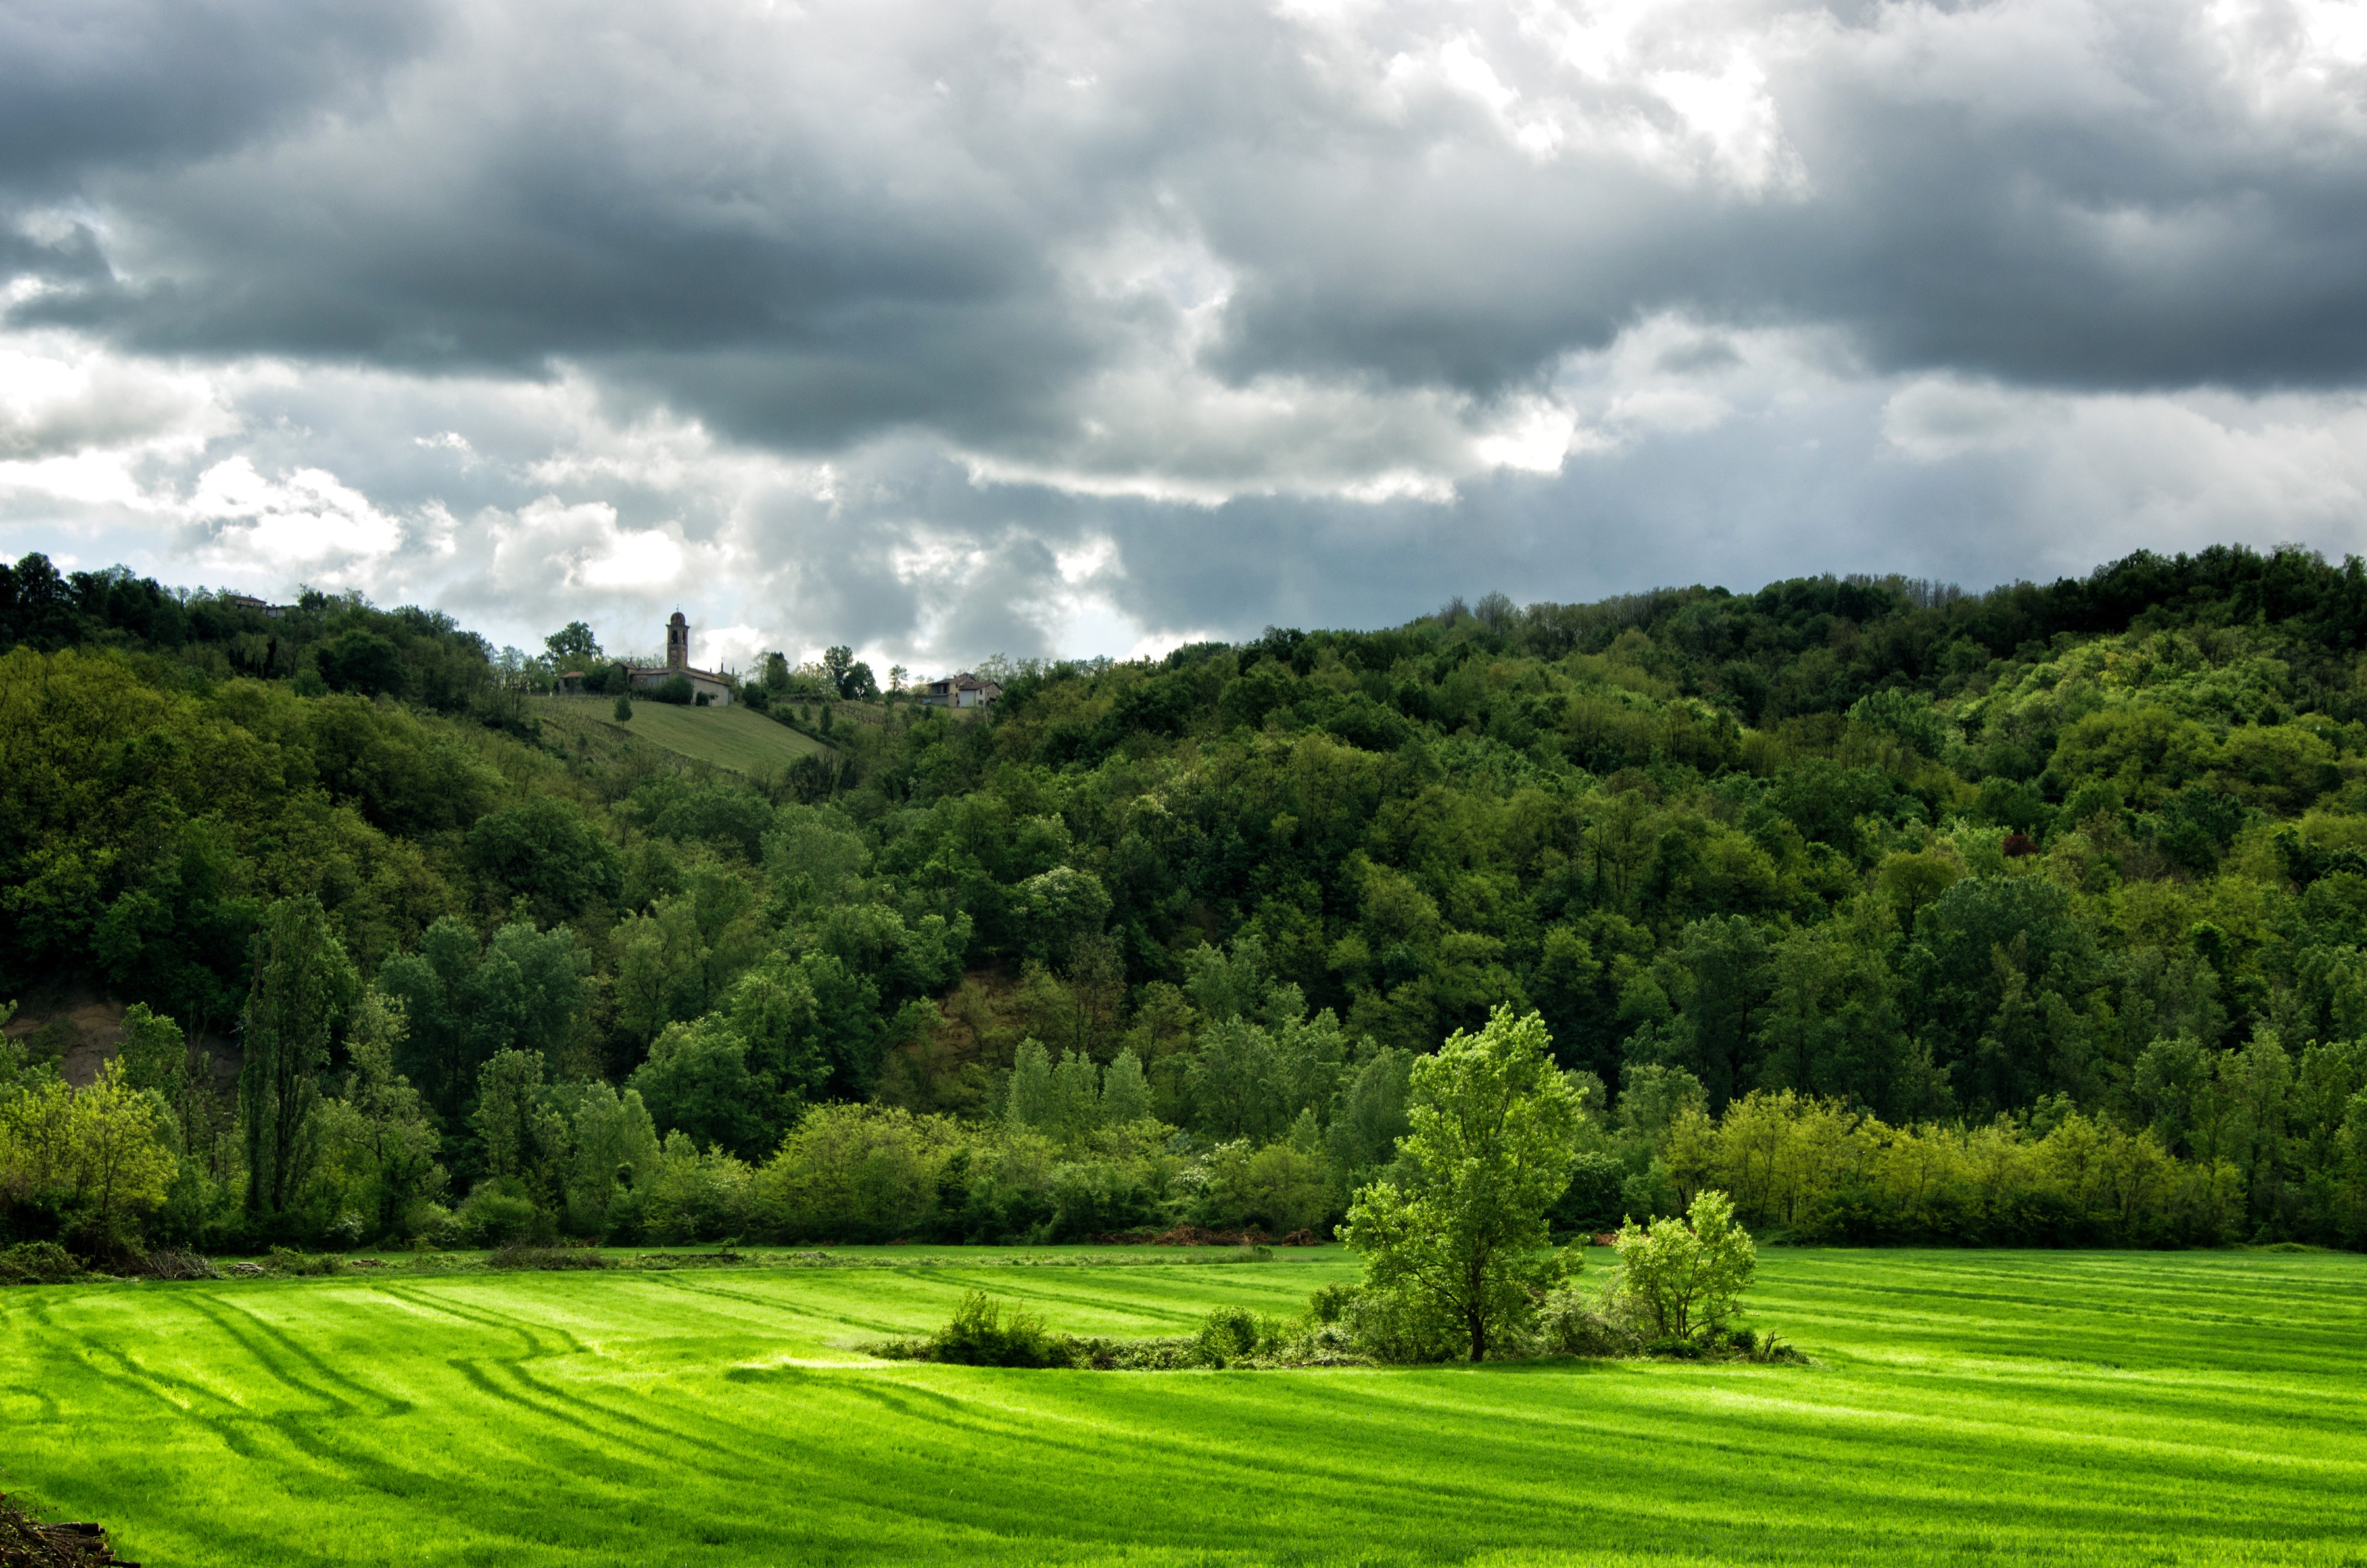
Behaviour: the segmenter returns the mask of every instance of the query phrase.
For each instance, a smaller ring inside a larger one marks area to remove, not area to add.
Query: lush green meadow
[[[561,729],[596,729],[629,735],[677,754],[746,775],[781,769],[803,756],[829,753],[830,747],[745,707],[678,706],[644,698],[633,702],[631,720],[619,724],[613,719],[614,697],[561,695],[534,698],[530,712]]]
[[[855,1343],[935,1325],[968,1287],[1033,1303],[1059,1328],[1102,1334],[1175,1333],[1217,1302],[1285,1311],[1354,1266],[1338,1249],[1229,1263],[1205,1254],[979,1253],[918,1248],[866,1251],[866,1267],[555,1275],[458,1274],[22,1288],[0,1293],[0,1483],[117,1529],[124,1554],[155,1564],[1054,1562],[2367,1562],[2367,1258],[2319,1254],[1769,1251],[1755,1315],[1810,1352],[1811,1366],[1519,1362],[1427,1370],[1150,1374],[1012,1371],[865,1361]]]

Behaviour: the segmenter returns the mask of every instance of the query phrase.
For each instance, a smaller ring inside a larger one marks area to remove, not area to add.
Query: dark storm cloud
[[[1376,109],[1372,79],[1462,28],[1466,14],[1405,8],[1343,41],[1254,6],[1143,7],[1117,29],[1102,15],[893,6],[704,17],[571,4],[428,14],[351,6],[32,8],[11,13],[0,119],[19,178],[72,192],[111,220],[116,281],[66,269],[17,319],[91,328],[145,350],[337,357],[441,368],[592,361],[742,434],[812,449],[907,423],[989,446],[1073,423],[1079,379],[1125,353],[1139,306],[1096,299],[1068,272],[1078,248],[1137,221],[1195,235],[1233,276],[1217,369],[1439,385],[1492,398],[1656,310],[1840,327],[1876,368],[1952,367],[2034,382],[2093,387],[2349,382],[2367,362],[2367,158],[2354,131],[2262,114],[2194,10],[2113,6],[2060,31],[1900,7],[1819,22],[1772,58],[1763,91],[1792,173],[1742,191],[1715,167],[1670,171],[1606,152],[1525,157],[1468,96],[1418,80]],[[1562,81],[1516,27],[1473,34],[1509,87],[1584,119],[1681,125],[1633,81]],[[433,39],[367,107],[324,119],[290,118],[349,78],[372,77]],[[2077,48],[2080,57],[2035,88],[2009,80],[2033,52]],[[1954,40],[1990,63],[1935,68]]]
[[[0,188],[38,195],[70,188],[97,167],[127,163],[181,165],[240,143],[368,85],[383,68],[421,48],[432,34],[421,7],[395,0],[16,0],[0,10]]]
[[[1675,183],[1614,159],[1527,164],[1445,113],[1354,143],[1330,132],[1254,160],[1209,158],[1197,203],[1245,271],[1228,361],[1239,371],[1287,364],[1376,368],[1400,380],[1444,379],[1482,392],[1535,373],[1567,348],[1598,346],[1642,314],[1674,309],[1741,322],[1821,322],[1844,328],[1877,369],[1950,367],[2056,386],[2347,384],[2367,367],[2367,149],[2360,135],[2362,73],[2330,96],[2348,123],[2296,122],[2264,113],[2192,6],[2061,6],[2099,25],[1997,43],[1976,30],[2005,6],[1971,7],[1960,27],[1917,7],[1882,7],[1775,65],[1767,86],[1799,178],[1746,197],[1706,182]],[[1992,56],[1948,73],[1894,40],[1919,14],[1935,53],[1955,39]],[[2045,52],[2077,46],[2087,57],[2049,62]],[[2259,40],[2272,54],[2293,39]]]

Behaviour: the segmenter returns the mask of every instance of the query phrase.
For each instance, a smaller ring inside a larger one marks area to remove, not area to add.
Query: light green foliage
[[[1703,1191],[1693,1199],[1683,1218],[1663,1217],[1645,1228],[1629,1220],[1618,1232],[1620,1270],[1610,1290],[1615,1312],[1646,1327],[1654,1340],[1703,1340],[1731,1326],[1739,1314],[1741,1294],[1750,1284],[1757,1259],[1756,1243],[1735,1220],[1733,1203],[1723,1191]]]
[[[1219,1140],[1244,1138],[1262,1143],[1281,1136],[1305,1111],[1329,1115],[1349,1065],[1350,1044],[1335,1013],[1327,1009],[1308,1019],[1302,989],[1272,976],[1263,943],[1253,935],[1241,938],[1228,953],[1205,945],[1186,954],[1187,992],[1205,1024],[1184,1066],[1184,1081],[1194,1128]]]
[[[1811,1356],[1813,1367],[1622,1362],[1478,1374],[1457,1368],[1128,1375],[872,1362],[851,1347],[889,1335],[927,1336],[979,1290],[1042,1317],[1047,1333],[1122,1337],[1191,1335],[1216,1314],[1281,1317],[1354,1268],[1336,1248],[1221,1268],[1135,1249],[1042,1254],[1115,1267],[997,1268],[1010,1254],[925,1247],[874,1256],[897,1267],[267,1280],[0,1288],[0,1419],[9,1435],[10,1486],[108,1526],[126,1557],[203,1568],[248,1568],[256,1540],[299,1540],[317,1562],[726,1564],[819,1560],[1010,1564],[1121,1560],[1162,1568],[1221,1561],[1832,1564],[1895,1568],[2011,1557],[2034,1564],[2335,1563],[2367,1529],[2360,1404],[2367,1399],[2367,1309],[2358,1258],[2321,1254],[1768,1251],[1754,1310]],[[284,1348],[311,1348],[334,1376]]]
[[[793,1241],[829,1237],[859,1240],[888,1240],[906,1236],[925,1223],[935,1201],[940,1170],[951,1151],[953,1128],[942,1118],[922,1118],[894,1108],[857,1106],[819,1106],[801,1122],[754,1179],[753,1199],[760,1221],[774,1234]]]
[[[844,814],[830,807],[806,807],[792,803],[781,807],[762,841],[764,863],[772,890],[777,918],[786,918],[848,899],[866,873],[870,857],[860,832]]]
[[[1629,1184],[1630,1207],[1645,1214],[1677,1213],[1705,1187],[1727,1190],[1744,1221],[1809,1239],[1908,1240],[1967,1233],[2001,1244],[2216,1245],[2233,1238],[2245,1206],[2246,1174],[2232,1154],[2250,1152],[2250,1141],[2229,1142],[2230,1154],[2209,1161],[2175,1159],[2153,1130],[2133,1133],[2050,1100],[2024,1122],[2010,1119],[1972,1126],[1891,1126],[1840,1104],[1786,1091],[1754,1091],[1714,1121],[1688,1104],[1660,1134],[1655,1168],[1670,1177],[1664,1195]],[[2328,1104],[2323,1138],[2332,1138],[2344,1112]],[[2232,1124],[2222,1131],[2234,1141],[2242,1127]]]
[[[1101,1068],[1088,1056],[1073,1049],[1065,1052],[1052,1076],[1050,1128],[1065,1140],[1077,1140],[1101,1125],[1104,1114],[1101,1100]]]
[[[1342,1179],[1360,1185],[1368,1174],[1387,1165],[1395,1155],[1397,1141],[1410,1126],[1406,1114],[1412,1054],[1385,1047],[1369,1055],[1342,1087],[1340,1104],[1327,1134],[1327,1147],[1333,1165]]]
[[[1152,1114],[1150,1090],[1139,1059],[1132,1050],[1120,1050],[1104,1074],[1101,1101],[1102,1116],[1106,1122],[1121,1125],[1149,1120]]]
[[[1093,873],[1068,866],[1056,866],[1025,880],[1017,890],[1018,913],[1027,950],[1037,957],[1068,953],[1079,941],[1098,934],[1113,906],[1106,889]]]
[[[181,1028],[173,1019],[154,1013],[145,1003],[132,1003],[126,1010],[118,1055],[127,1087],[141,1091],[153,1090],[167,1107],[177,1108],[188,1091],[190,1081],[187,1044]]]
[[[1569,1260],[1551,1250],[1545,1214],[1568,1183],[1582,1110],[1578,1096],[1550,1061],[1550,1040],[1539,1016],[1518,1017],[1502,1006],[1477,1036],[1459,1032],[1411,1069],[1409,1132],[1398,1146],[1409,1177],[1403,1185],[1387,1179],[1364,1189],[1350,1210],[1343,1239],[1366,1258],[1369,1284],[1460,1330],[1474,1362],[1485,1359],[1490,1340],[1518,1324],[1537,1295],[1565,1276]]]
[[[1308,1149],[1283,1140],[1258,1148],[1240,1139],[1217,1147],[1207,1158],[1202,1211],[1206,1222],[1229,1228],[1256,1226],[1278,1237],[1319,1225],[1334,1209],[1331,1166],[1319,1148]]]
[[[750,1167],[722,1149],[698,1149],[687,1135],[678,1131],[668,1134],[651,1174],[640,1190],[640,1221],[649,1238],[663,1244],[676,1244],[702,1238],[728,1240],[739,1236],[751,1217],[753,1192]]]
[[[1006,1093],[1005,1116],[1011,1125],[1019,1130],[1042,1129],[1055,1125],[1057,1119],[1053,1070],[1048,1052],[1041,1043],[1031,1038],[1020,1044]]]
[[[102,1254],[112,1253],[131,1238],[135,1217],[163,1202],[175,1166],[162,1115],[150,1096],[129,1086],[119,1063],[109,1063],[92,1085],[76,1091],[54,1077],[0,1092],[0,1196],[12,1204],[49,1212],[79,1245]]]

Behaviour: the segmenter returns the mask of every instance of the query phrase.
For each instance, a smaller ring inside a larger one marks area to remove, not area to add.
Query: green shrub
[[[553,1271],[610,1269],[617,1265],[593,1246],[538,1245],[528,1242],[516,1242],[494,1250],[486,1259],[487,1267],[497,1269]]]
[[[538,1213],[532,1201],[505,1193],[497,1184],[488,1181],[481,1183],[455,1215],[459,1238],[468,1245],[499,1248],[528,1238],[535,1231]]]
[[[1632,1357],[1643,1351],[1643,1340],[1632,1327],[1607,1315],[1578,1290],[1567,1288],[1549,1293],[1539,1305],[1533,1328],[1535,1348],[1541,1354],[1604,1358]]]
[[[1756,1244],[1734,1219],[1732,1202],[1723,1191],[1704,1191],[1696,1196],[1683,1219],[1661,1218],[1646,1229],[1629,1221],[1618,1235],[1622,1266],[1605,1300],[1608,1312],[1651,1339],[1655,1345],[1710,1343],[1727,1330],[1755,1268]]]
[[[1242,1306],[1219,1306],[1209,1313],[1194,1339],[1194,1346],[1204,1364],[1220,1368],[1231,1361],[1254,1355],[1270,1336],[1258,1315]]]
[[[951,1319],[927,1341],[928,1359],[968,1365],[1017,1368],[1042,1368],[1070,1365],[1074,1355],[1068,1342],[1048,1334],[1039,1314],[1017,1309],[1005,1315],[1003,1304],[981,1292],[972,1291],[965,1295]]]
[[[300,1276],[332,1276],[339,1270],[340,1259],[334,1254],[313,1254],[274,1246],[266,1258],[266,1267],[273,1273]]]
[[[1308,1314],[1310,1320],[1320,1325],[1337,1324],[1354,1303],[1360,1292],[1358,1286],[1333,1281],[1318,1288],[1309,1298]]]
[[[894,1106],[819,1105],[807,1113],[750,1184],[748,1201],[755,1228],[788,1241],[882,1242],[926,1233],[940,1201],[941,1180],[955,1138],[943,1117],[918,1117]],[[979,1179],[965,1161],[965,1182]]]
[[[85,1271],[79,1262],[64,1248],[52,1241],[22,1242],[0,1250],[0,1284],[45,1284],[69,1282],[81,1278]]]
[[[454,1213],[444,1204],[427,1200],[418,1200],[406,1209],[399,1228],[402,1235],[419,1245],[448,1249],[461,1246],[461,1227]]]
[[[1342,1308],[1340,1325],[1359,1351],[1384,1364],[1425,1364],[1447,1360],[1468,1350],[1460,1325],[1438,1313],[1431,1303],[1399,1290],[1367,1288],[1357,1292]]]

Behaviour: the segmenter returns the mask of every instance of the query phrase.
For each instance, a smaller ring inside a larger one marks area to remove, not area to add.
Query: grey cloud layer
[[[1990,5],[1165,0],[1140,4],[628,4],[623,0],[21,0],[0,21],[0,544],[433,599],[516,637],[589,604],[628,628],[675,596],[749,644],[856,639],[915,661],[1408,615],[1456,591],[1570,597],[1678,578],[1751,584],[1789,570],[1907,568],[1986,581],[2225,536],[2359,546],[2367,321],[2367,23],[2323,1],[1997,0]]]
[[[262,6],[232,0],[15,0],[0,13],[0,189],[35,195],[75,191],[101,170],[128,167],[179,168],[288,126],[309,112],[353,107],[382,72],[425,47],[433,34],[432,16],[399,0],[278,0]]]
[[[2233,39],[2197,7],[2063,6],[2057,24],[2004,7],[1826,12],[1679,7],[1662,30],[1705,28],[1759,45],[1775,169],[1752,191],[1709,164],[1672,172],[1610,143],[1526,156],[1479,94],[1403,65],[1457,39],[1527,111],[1593,131],[1684,142],[1682,123],[1641,85],[1655,73],[1721,63],[1646,27],[1626,75],[1593,79],[1557,62],[1534,18],[1398,6],[1334,26],[1221,0],[1111,10],[1001,6],[627,7],[583,1],[402,13],[348,6],[14,10],[5,146],[102,215],[119,282],[77,281],[18,310],[153,349],[360,356],[420,366],[535,367],[550,355],[602,360],[736,428],[815,446],[912,422],[988,442],[1075,415],[1068,391],[1159,308],[1148,292],[1095,301],[1072,275],[1079,250],[1129,226],[1197,239],[1234,279],[1217,363],[1231,372],[1364,376],[1494,394],[1657,309],[1837,325],[1883,367],[1965,367],[2012,378],[2089,386],[2349,381],[2367,361],[2367,175],[2356,71],[2324,89],[2354,120],[2262,102],[2244,61],[2276,62],[2298,24],[2271,11]],[[376,90],[334,114],[302,112],[360,76]]]

